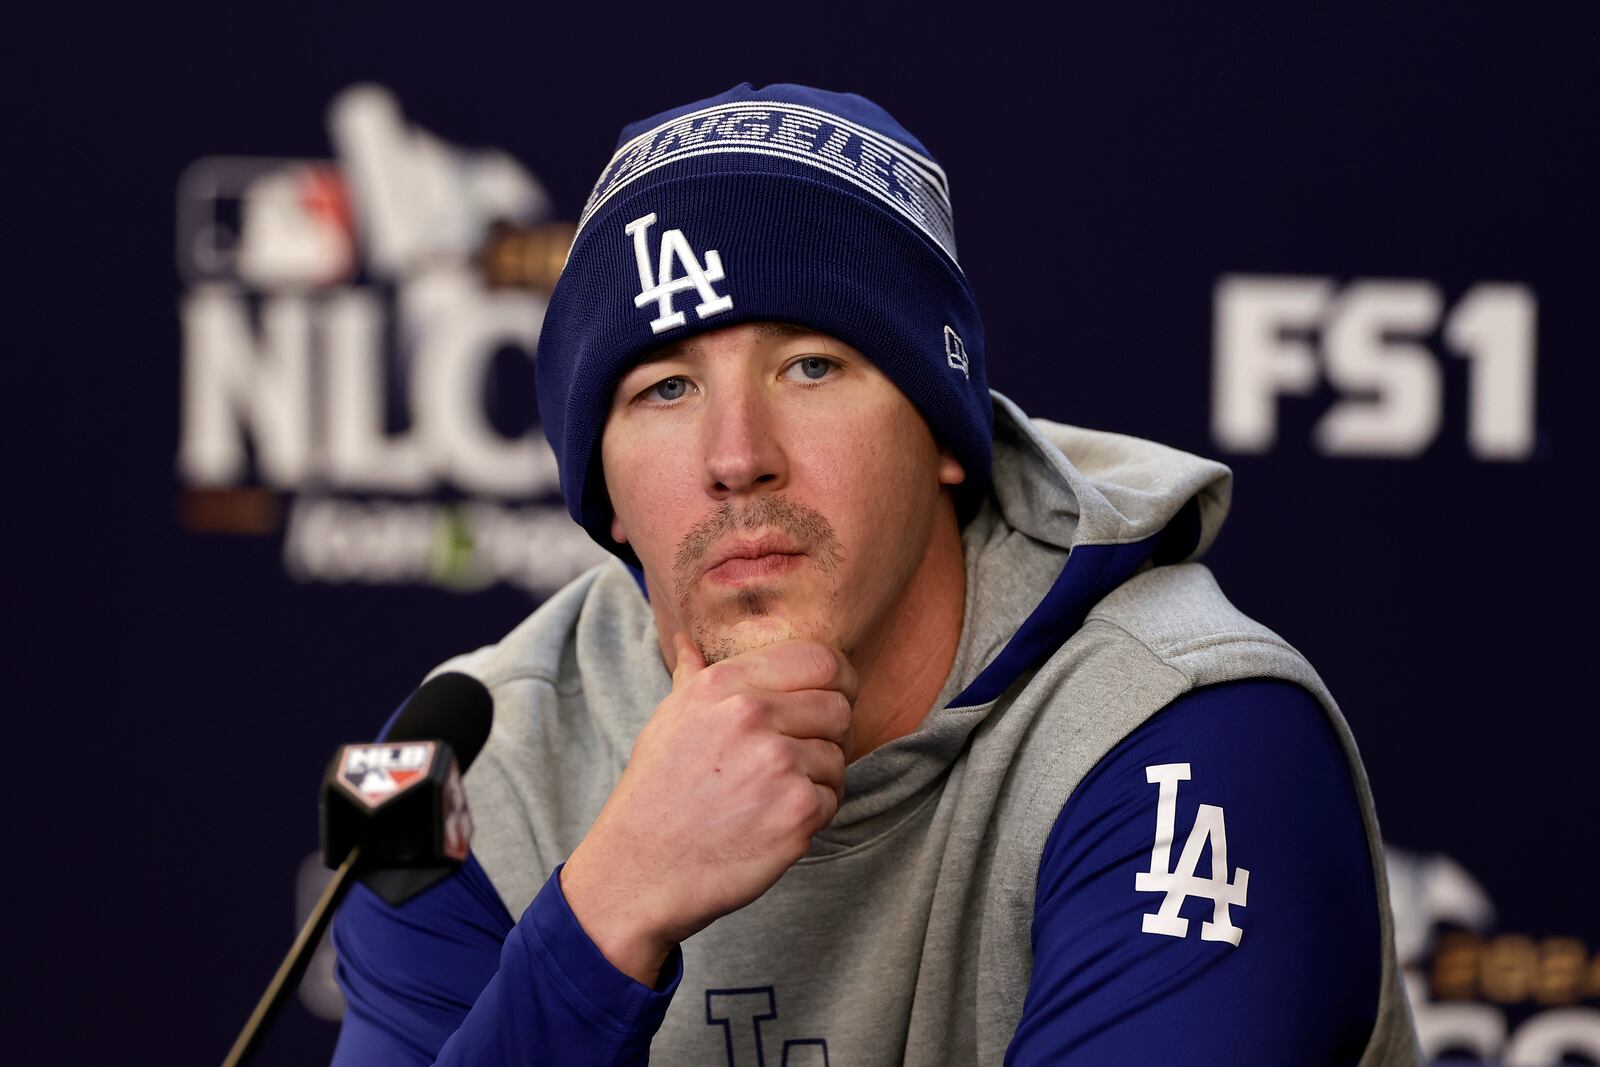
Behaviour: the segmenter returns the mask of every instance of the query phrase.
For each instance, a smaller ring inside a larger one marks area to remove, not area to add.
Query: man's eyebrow
[[[781,322],[764,322],[757,324],[755,333],[756,339],[764,339],[773,335],[786,337],[810,334],[820,332],[810,328],[789,323]]]

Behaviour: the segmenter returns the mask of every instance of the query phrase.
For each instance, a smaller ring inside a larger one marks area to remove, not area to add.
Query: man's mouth
[[[780,494],[759,496],[737,508],[727,501],[691,528],[680,539],[671,565],[676,600],[686,611],[698,588],[743,594],[777,592],[786,574],[813,568],[824,575],[835,570],[842,556],[840,543],[825,515]]]
[[[718,584],[733,585],[777,576],[799,566],[806,554],[790,541],[773,538],[761,538],[752,540],[741,540],[727,543],[711,554],[712,564],[705,572],[706,579]]]

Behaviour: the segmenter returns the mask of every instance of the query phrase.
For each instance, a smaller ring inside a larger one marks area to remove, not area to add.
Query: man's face
[[[631,545],[643,565],[664,650],[677,630],[686,630],[709,663],[783,639],[803,637],[833,645],[849,655],[895,628],[936,524],[954,508],[943,488],[963,480],[960,463],[935,441],[925,421],[904,395],[861,352],[828,335],[785,324],[755,323],[726,327],[657,350],[624,374],[615,391],[602,440],[602,463],[613,510],[612,536]]]

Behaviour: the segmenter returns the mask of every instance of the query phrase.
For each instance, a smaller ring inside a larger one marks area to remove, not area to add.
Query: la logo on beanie
[[[720,254],[714,248],[706,251],[703,264],[680,229],[668,229],[662,232],[659,247],[659,269],[653,273],[649,245],[649,228],[657,222],[657,213],[651,212],[632,221],[624,227],[624,232],[632,237],[641,290],[634,298],[634,307],[642,308],[653,301],[657,304],[657,316],[651,323],[652,332],[658,334],[686,323],[686,313],[673,309],[674,294],[693,288],[701,300],[694,310],[703,320],[732,308],[732,295],[719,294],[712,284],[725,278]],[[683,274],[674,277],[674,262],[682,267]]]

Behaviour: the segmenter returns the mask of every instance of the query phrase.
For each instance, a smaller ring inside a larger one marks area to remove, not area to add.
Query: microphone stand
[[[307,967],[314,950],[327,928],[335,910],[349,889],[361,849],[358,845],[353,847],[330,881],[305,922],[290,949],[229,1052],[222,1067],[240,1067],[247,1062],[259,1045],[268,1025],[280,1008],[288,992],[297,986]]]

